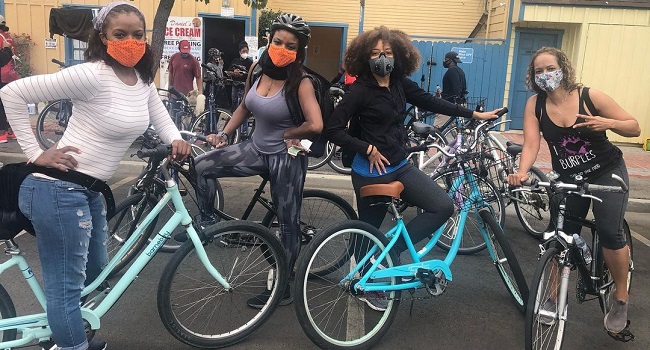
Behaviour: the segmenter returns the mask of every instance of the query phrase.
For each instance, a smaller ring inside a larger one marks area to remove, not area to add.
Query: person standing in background
[[[190,53],[191,49],[190,44],[188,40],[181,40],[179,43],[179,51],[171,56],[168,67],[169,83],[169,88],[174,88],[185,96],[191,91],[194,90],[194,82],[196,78],[196,87],[201,91],[203,84],[201,74],[201,69],[200,62]]]
[[[13,39],[8,35],[9,29],[6,25],[6,22],[4,16],[0,15],[0,57],[0,65],[2,68],[0,71],[0,89],[8,83],[19,78],[16,76],[12,76],[11,72],[15,73],[14,65],[12,57],[13,55]],[[0,143],[7,143],[9,139],[16,139],[16,137],[9,126],[2,101],[0,101]]]
[[[453,51],[449,51],[445,56],[443,63],[443,65],[447,70],[443,77],[442,88],[442,92],[441,94],[442,98],[452,103],[464,105],[466,103],[467,85],[464,71],[457,65],[461,62],[457,53]]]

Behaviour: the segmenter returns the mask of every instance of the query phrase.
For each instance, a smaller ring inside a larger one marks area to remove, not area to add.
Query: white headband
[[[139,12],[141,11],[138,8],[127,2],[119,1],[110,3],[103,7],[101,9],[97,15],[93,20],[93,26],[95,30],[100,31],[102,30],[102,27],[105,21],[107,16],[114,7],[121,5],[127,5],[132,7]]]

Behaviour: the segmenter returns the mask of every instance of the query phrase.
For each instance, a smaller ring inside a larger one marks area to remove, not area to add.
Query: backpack
[[[11,164],[6,164],[0,168],[0,193],[3,193],[0,197],[0,239],[11,239],[23,229],[33,233],[34,231],[30,221],[23,215],[18,206],[19,190],[23,180],[31,173],[31,169],[24,163],[13,163]]]
[[[317,101],[319,105],[324,125],[334,110],[334,102],[330,94],[329,89],[332,84],[326,79],[319,74],[303,65],[304,72],[303,78],[309,78],[314,88]],[[301,125],[305,120],[298,98],[297,90],[294,96],[285,96],[286,101],[294,123],[297,126]],[[308,157],[322,157],[325,153],[327,140],[322,134],[309,139],[312,143]],[[262,70],[260,66],[256,64],[249,76],[249,86],[262,75]]]

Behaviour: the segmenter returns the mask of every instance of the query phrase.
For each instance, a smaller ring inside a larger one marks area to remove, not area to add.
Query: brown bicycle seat
[[[404,185],[399,181],[394,181],[387,184],[373,184],[364,186],[360,188],[360,197],[362,198],[372,196],[388,196],[396,199],[400,198],[400,194],[404,189]]]

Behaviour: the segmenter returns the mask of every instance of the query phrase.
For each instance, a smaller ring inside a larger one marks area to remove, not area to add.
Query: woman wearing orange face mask
[[[19,206],[24,215],[31,220],[36,232],[38,250],[42,268],[47,305],[47,316],[54,338],[40,345],[46,349],[106,349],[106,343],[95,339],[87,341],[80,309],[80,296],[84,285],[94,280],[101,271],[107,260],[106,246],[107,234],[106,210],[95,184],[85,187],[76,183],[96,179],[98,184],[111,178],[116,170],[123,155],[135,139],[152,124],[164,142],[172,144],[173,157],[183,158],[189,154],[190,146],[182,138],[162,103],[153,83],[151,50],[146,41],[145,23],[143,14],[130,3],[110,3],[100,10],[94,21],[94,30],[90,36],[85,54],[86,63],[73,66],[54,74],[35,76],[15,81],[3,88],[0,93],[9,120],[28,161],[38,165],[58,169],[62,173],[55,178],[36,173],[30,175],[23,181],[19,195]],[[71,99],[75,108],[61,140],[48,150],[41,149],[33,133],[25,104],[58,99]],[[69,169],[76,170],[83,181],[71,177]]]
[[[307,155],[302,152],[294,156],[288,153],[289,148],[300,145],[300,140],[319,134],[322,129],[322,120],[311,79],[303,79],[302,63],[305,58],[307,44],[310,38],[310,28],[301,17],[293,14],[282,14],[272,24],[269,45],[258,61],[251,66],[250,73],[259,65],[264,73],[255,81],[247,83],[243,99],[235,111],[231,120],[219,135],[208,135],[208,141],[219,148],[194,159],[197,176],[197,194],[201,201],[202,220],[208,224],[214,221],[212,205],[216,189],[211,186],[210,178],[262,175],[269,178],[272,198],[277,211],[282,233],[281,239],[289,260],[289,266],[292,270],[300,249],[300,229],[299,220],[304,182],[307,169]],[[255,115],[256,128],[251,140],[225,147],[234,131],[244,122],[251,112]],[[285,97],[297,95],[299,99],[305,121],[299,121],[291,115]],[[261,290],[262,294],[248,300],[248,306],[261,309],[269,300],[270,291]],[[287,305],[293,300],[287,287],[280,305]]]

